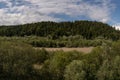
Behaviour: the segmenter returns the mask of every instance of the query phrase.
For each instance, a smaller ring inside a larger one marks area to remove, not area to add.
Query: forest
[[[43,22],[26,24],[22,25],[0,26],[0,80],[120,80],[120,31],[114,28],[107,24],[101,22],[91,21],[76,21],[72,22]],[[88,53],[81,52],[77,51],[70,51],[66,52],[62,50],[56,51],[49,51],[45,50],[46,47],[53,48],[61,48],[63,47],[72,48],[93,47],[92,51]],[[41,48],[43,49],[35,49],[36,47]]]
[[[51,37],[53,39],[58,39],[59,37],[66,36],[73,36],[80,35],[84,37],[82,38],[89,39],[93,39],[100,36],[106,38],[104,39],[109,39],[116,40],[120,39],[120,31],[116,30],[111,26],[107,24],[101,22],[91,21],[74,21],[72,22],[43,22],[27,24],[22,25],[8,26],[0,26],[0,36],[29,36],[31,35],[43,37]]]

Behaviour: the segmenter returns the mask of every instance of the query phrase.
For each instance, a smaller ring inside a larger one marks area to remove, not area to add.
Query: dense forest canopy
[[[10,26],[0,26],[0,36],[29,36],[33,35],[37,36],[46,37],[50,36],[51,37],[54,39],[57,39],[62,36],[70,36],[79,35],[83,36],[83,38],[89,39],[93,39],[100,36],[105,38],[108,39],[116,40],[120,39],[120,31],[119,31],[107,24],[101,22],[91,21],[76,21],[72,22],[42,22],[27,24],[22,25]]]

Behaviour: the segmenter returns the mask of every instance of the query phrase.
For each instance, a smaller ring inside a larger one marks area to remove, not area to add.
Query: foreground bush
[[[77,61],[72,61],[67,67],[66,65],[65,76],[65,80],[85,80],[86,78],[86,74],[85,69],[84,71],[85,66],[84,62],[83,62],[79,60],[78,61],[76,60]]]
[[[30,46],[22,43],[10,42],[0,42],[0,80],[2,79],[5,80],[25,80],[31,78],[32,80],[32,75],[34,78],[33,74],[34,74],[33,64],[40,63],[41,63],[45,60],[46,56],[46,55],[45,51],[36,51]]]

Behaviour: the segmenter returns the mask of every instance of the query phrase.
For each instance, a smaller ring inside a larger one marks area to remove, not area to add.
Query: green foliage
[[[53,79],[58,80],[63,79],[64,70],[66,65],[67,65],[73,60],[75,60],[81,58],[82,54],[77,52],[68,52],[58,51],[60,52],[55,52],[53,56],[50,60],[49,65],[49,70],[52,75],[53,73],[54,78],[53,76]]]
[[[0,80],[2,79],[7,80],[25,80],[30,78],[30,76],[32,80],[32,77],[31,77],[34,73],[33,65],[35,64],[44,62],[45,59],[46,61],[47,56],[47,52],[43,51],[45,50],[39,51],[35,51],[32,47],[28,45],[23,43],[13,42],[3,41],[5,42],[0,42]]]
[[[85,66],[84,62],[83,62],[79,60],[75,60],[73,61],[68,65],[67,65],[65,70],[65,74],[64,77],[65,75],[65,80],[86,80],[86,71],[84,70]]]
[[[114,56],[115,54],[120,56],[120,40],[118,41],[113,43],[112,48],[112,52]]]
[[[77,36],[65,36],[61,37],[58,39],[54,40],[48,37],[42,37],[32,36],[18,37],[0,37],[0,41],[14,41],[23,42],[31,45],[35,47],[59,47],[57,48],[62,47],[89,47],[94,46],[92,47],[100,46],[105,43],[106,44],[110,44],[113,42],[111,40],[99,39],[89,40],[85,39],[81,36],[79,35],[75,35]]]
[[[17,79],[17,77],[25,75],[24,77],[30,76],[28,75],[30,74],[32,70],[30,69],[32,69],[32,65],[30,65],[34,62],[30,59],[32,58],[33,49],[32,51],[31,47],[21,43],[21,44],[6,42],[0,42],[0,64],[2,67],[2,72],[5,73],[4,75],[13,77]],[[29,62],[30,60],[32,61],[30,62]],[[24,47],[21,47],[22,46]]]
[[[62,36],[69,36],[82,35],[84,39],[85,38],[88,39],[93,39],[97,37],[101,36],[107,39],[117,40],[120,39],[120,31],[115,30],[115,29],[107,24],[101,23],[103,22],[89,21],[75,21],[73,22],[58,22],[60,23],[52,22],[44,22],[34,23],[22,25],[10,26],[0,26],[0,36],[28,36],[33,35],[37,36],[46,37],[50,36],[53,39],[57,39],[61,37]]]
[[[23,43],[19,41],[14,41],[14,42],[7,38],[8,39],[7,41],[1,40],[0,43],[0,80],[119,80],[120,78],[120,69],[119,71],[120,65],[120,52],[119,54],[120,46],[120,41],[113,42],[112,44],[108,43],[106,45],[106,43],[101,46],[94,48],[93,51],[87,54],[86,54],[79,52],[74,51],[70,52],[58,51],[49,52],[43,49],[41,50],[34,49],[33,47],[27,44]]]
[[[120,78],[120,69],[119,71],[120,67],[120,56],[116,56],[118,57],[114,57],[116,58],[110,61],[106,60],[105,60],[103,64],[97,74],[97,79],[100,80],[119,80]]]
[[[88,21],[75,21],[73,22],[44,22],[12,26],[0,26],[0,38],[0,80],[120,80],[120,40],[119,42],[120,36],[120,31],[118,31],[113,28],[107,24],[101,23],[102,22]],[[49,52],[44,49],[40,50],[33,48],[34,47],[92,47],[90,46],[95,47],[91,53],[85,54],[80,52],[72,51],[73,52],[55,51]]]

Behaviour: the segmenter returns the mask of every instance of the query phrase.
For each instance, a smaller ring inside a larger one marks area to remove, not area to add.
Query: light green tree
[[[118,57],[114,57],[116,58],[111,61],[109,60],[105,60],[102,66],[98,72],[97,75],[97,79],[100,80],[120,80],[120,69],[119,71],[120,67],[120,56],[116,56]]]
[[[66,66],[65,75],[64,73],[65,80],[87,80],[85,79],[86,73],[84,69],[84,62],[83,62],[79,60],[75,60],[73,61],[68,65]]]

